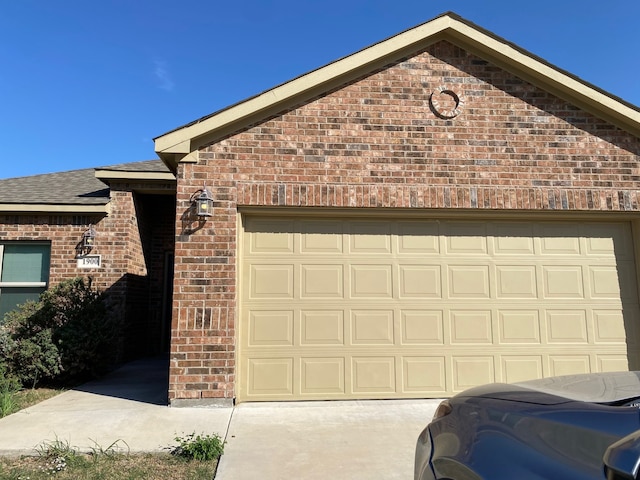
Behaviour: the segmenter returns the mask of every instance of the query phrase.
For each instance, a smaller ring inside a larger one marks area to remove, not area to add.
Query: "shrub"
[[[8,371],[6,364],[0,359],[0,392],[4,391],[11,392],[18,392],[22,387],[18,379]]]
[[[206,435],[196,435],[193,433],[182,437],[179,436],[174,439],[179,444],[172,449],[172,454],[189,460],[208,461],[218,459],[223,453],[225,443],[218,434]]]
[[[21,385],[17,379],[7,371],[6,365],[0,359],[0,419],[18,410],[18,405],[15,398],[15,394],[21,389]]]
[[[28,302],[6,315],[4,328],[8,331],[9,340],[4,342],[6,361],[12,373],[26,386],[44,382],[65,383],[82,381],[101,375],[110,369],[118,358],[116,346],[119,330],[119,326],[114,318],[108,314],[102,293],[92,288],[91,280],[85,280],[78,277],[61,283],[42,294],[37,302]]]
[[[38,302],[28,301],[6,315],[5,322],[6,338],[3,342],[3,357],[11,374],[17,378],[22,385],[34,387],[40,380],[53,378],[61,372],[60,353],[52,338],[52,329],[42,322]]]

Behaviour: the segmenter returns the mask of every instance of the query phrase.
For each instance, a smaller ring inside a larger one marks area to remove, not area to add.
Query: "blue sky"
[[[640,2],[636,0],[538,0],[529,3],[510,0],[296,0],[173,0],[5,0],[0,7],[0,141],[3,155],[0,178],[5,178],[100,166],[156,158],[152,138],[431,19],[450,10],[591,83],[635,105],[640,105]]]

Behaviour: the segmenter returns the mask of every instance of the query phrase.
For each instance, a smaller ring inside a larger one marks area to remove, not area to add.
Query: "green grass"
[[[7,390],[0,390],[0,418],[4,417],[13,413],[18,410],[16,399],[16,392]]]
[[[33,389],[11,390],[0,390],[0,418],[7,416],[18,411],[36,404],[53,397],[63,392],[63,389],[41,388]]]

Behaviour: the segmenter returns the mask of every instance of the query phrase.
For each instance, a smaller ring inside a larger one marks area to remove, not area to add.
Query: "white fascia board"
[[[96,169],[95,173],[95,177],[100,180],[135,180],[158,181],[175,181],[176,178],[174,174],[170,172],[136,172],[126,171],[106,170]]]
[[[5,213],[62,213],[97,214],[105,214],[109,213],[108,205],[77,205],[33,204],[14,204],[0,203],[0,212]]]

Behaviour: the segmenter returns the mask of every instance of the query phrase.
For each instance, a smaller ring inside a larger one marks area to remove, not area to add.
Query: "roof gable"
[[[197,149],[248,126],[334,89],[396,61],[411,55],[441,40],[446,40],[589,112],[635,135],[640,137],[640,109],[546,62],[538,57],[452,13],[445,13],[437,18],[259,94],[244,101],[190,123],[156,138],[155,143],[156,150],[164,162],[172,169],[180,162],[197,162]]]

